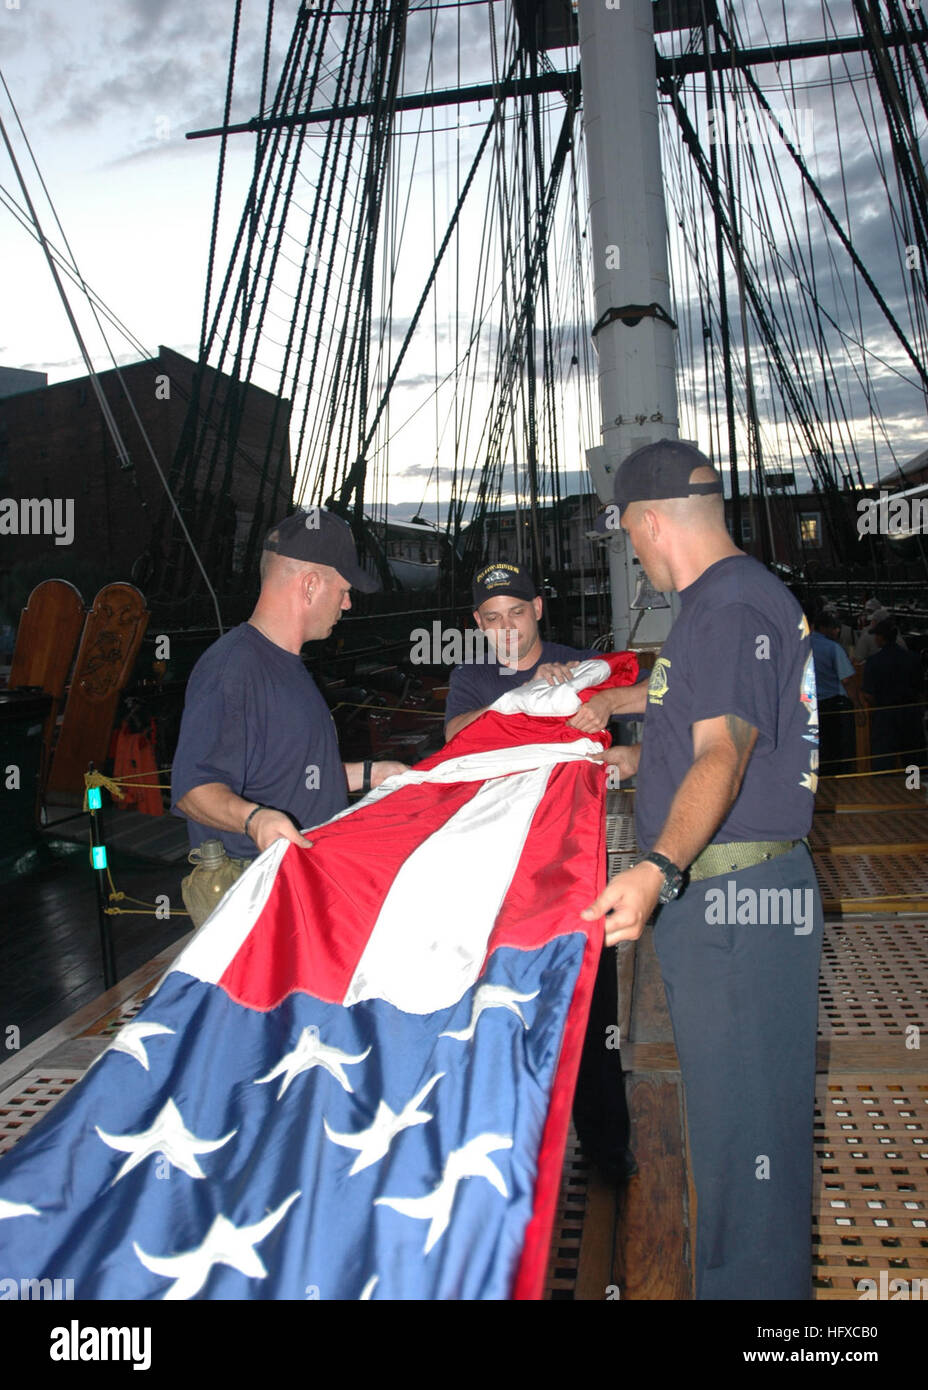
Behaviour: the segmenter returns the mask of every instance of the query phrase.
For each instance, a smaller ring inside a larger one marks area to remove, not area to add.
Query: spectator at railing
[[[875,629],[882,622],[891,621],[892,614],[885,608],[877,608],[871,612],[868,626],[864,627],[857,640],[853,655],[855,662],[864,662],[880,649],[875,636]],[[896,629],[896,635],[895,642],[901,649],[906,650],[906,644]]]
[[[888,618],[877,623],[872,631],[878,650],[866,660],[862,685],[863,700],[872,707],[871,728],[871,770],[888,771],[896,765],[897,755],[903,754],[903,765],[920,764],[925,761],[924,704],[924,676],[919,655],[897,645],[898,632],[894,623]]]
[[[819,769],[822,776],[844,774],[854,771],[855,736],[853,706],[848,687],[855,677],[854,667],[839,641],[840,627],[833,611],[825,608],[816,619],[811,637],[819,718]]]

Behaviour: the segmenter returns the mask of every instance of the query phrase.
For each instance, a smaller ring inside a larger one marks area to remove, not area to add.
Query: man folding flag
[[[638,662],[624,653],[581,665],[568,686],[534,683],[510,694],[441,751],[314,832],[311,851],[279,839],[253,863],[179,957],[150,999],[78,1086],[0,1164],[0,1278],[73,1278],[76,1298],[181,1299],[535,1299],[541,1293],[572,1095],[601,938],[578,914],[605,880],[605,768],[591,759],[609,739],[581,735],[564,722],[597,687],[631,684]]]

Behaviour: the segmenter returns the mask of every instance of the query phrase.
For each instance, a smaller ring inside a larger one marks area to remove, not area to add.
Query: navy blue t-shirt
[[[590,649],[580,650],[542,640],[542,650],[537,662],[529,668],[522,670],[501,669],[498,660],[481,663],[467,663],[457,666],[451,675],[445,709],[445,726],[453,718],[491,705],[504,694],[534,679],[539,665],[552,662],[564,663],[601,657],[602,653]]]
[[[199,658],[189,678],[179,739],[172,769],[172,811],[187,792],[199,785],[218,781],[243,798],[287,812],[301,829],[320,824],[347,807],[347,784],[331,713],[301,659],[272,642],[246,622],[227,632]],[[259,851],[249,835],[214,830],[187,817],[192,848],[211,838],[219,838],[233,857],[254,858]]]
[[[800,607],[784,585],[751,557],[738,555],[719,560],[680,593],[682,609],[654,665],[649,684],[636,795],[636,834],[642,853],[651,850],[666,821],[674,795],[693,761],[692,727],[695,722],[731,713],[759,730],[737,799],[711,842],[800,839],[808,833],[811,824],[818,763],[818,722],[814,669],[808,625]]]

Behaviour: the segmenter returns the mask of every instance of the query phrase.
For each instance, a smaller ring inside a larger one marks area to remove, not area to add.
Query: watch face
[[[647,857],[659,867],[664,877],[658,900],[662,903],[666,903],[675,899],[681,890],[683,881],[683,876],[677,867],[666,856],[654,854]]]

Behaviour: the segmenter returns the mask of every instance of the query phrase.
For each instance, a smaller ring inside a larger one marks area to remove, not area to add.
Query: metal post
[[[107,855],[103,837],[102,812],[102,798],[99,788],[88,788],[87,797],[90,820],[91,857],[95,876],[102,964],[105,989],[109,989],[117,983],[117,977],[110,919],[107,912],[108,898],[105,880],[107,864]],[[92,761],[88,766],[88,771],[92,773],[95,767]]]
[[[589,451],[588,463],[600,500],[611,503],[614,469],[635,449],[654,440],[679,436],[674,360],[675,332],[670,320],[670,291],[666,242],[666,222],[660,152],[654,34],[651,0],[623,0],[613,8],[597,0],[579,0],[580,57],[590,204],[590,250],[592,255],[603,447]],[[620,649],[629,641],[630,607],[641,572],[620,530],[609,543],[614,645]],[[669,631],[672,609],[659,609],[642,616],[636,646],[661,643]],[[613,311],[636,305],[647,313],[610,317]]]

